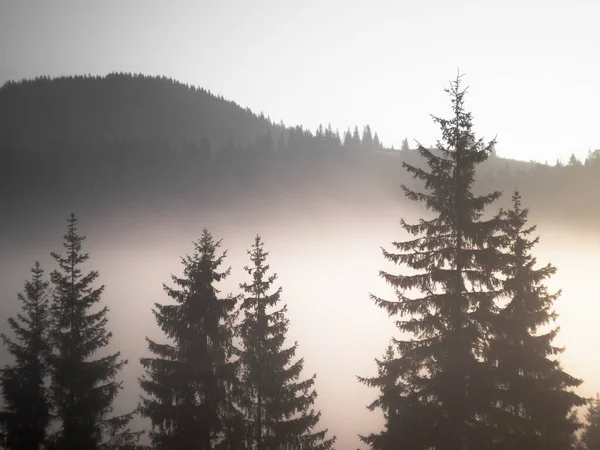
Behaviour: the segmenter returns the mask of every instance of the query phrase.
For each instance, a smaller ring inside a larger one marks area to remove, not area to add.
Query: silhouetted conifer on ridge
[[[404,138],[401,145],[401,149],[402,151],[406,151],[410,150],[407,138]]]
[[[559,328],[544,329],[557,318],[552,305],[561,293],[550,294],[543,283],[557,271],[551,264],[536,269],[536,260],[531,251],[540,238],[528,239],[529,235],[536,230],[535,226],[527,227],[529,210],[521,206],[521,195],[516,191],[513,197],[513,207],[507,212],[506,221],[507,254],[503,256],[504,293],[509,301],[494,318],[491,338],[485,354],[486,359],[493,365],[496,376],[495,381],[497,386],[496,409],[489,419],[497,428],[498,449],[531,450],[555,450],[572,448],[580,424],[574,414],[574,408],[584,404],[584,400],[573,392],[573,388],[580,385],[581,381],[564,372],[556,356],[564,350],[552,344]]]
[[[77,219],[72,213],[68,221],[68,229],[64,239],[65,255],[51,253],[60,268],[51,273],[53,292],[51,308],[53,328],[50,334],[53,350],[50,360],[51,374],[51,391],[59,430],[50,437],[51,448],[70,450],[110,448],[133,448],[142,432],[130,432],[127,426],[133,414],[109,417],[113,410],[113,403],[123,385],[114,378],[128,361],[121,359],[120,352],[92,359],[94,355],[108,345],[113,334],[106,329],[108,307],[97,308],[105,286],[94,288],[93,283],[98,277],[98,271],[83,273],[82,266],[89,258],[88,254],[82,252],[82,243],[85,238],[77,233]]]
[[[401,438],[373,440],[371,436],[362,439],[374,448],[425,448],[454,450],[481,449],[484,442],[492,442],[492,432],[481,418],[489,403],[493,386],[481,354],[500,281],[492,275],[497,259],[500,239],[495,237],[503,222],[497,217],[482,221],[485,207],[500,197],[500,191],[477,197],[472,190],[476,167],[487,159],[494,140],[486,145],[472,134],[472,115],[464,109],[465,90],[460,89],[460,75],[446,91],[451,96],[453,115],[450,119],[432,118],[440,125],[442,137],[434,151],[419,145],[418,152],[427,163],[424,169],[403,162],[403,167],[417,179],[424,183],[425,192],[419,192],[401,185],[408,199],[422,203],[433,214],[432,218],[422,219],[416,224],[401,222],[405,231],[415,237],[403,242],[393,242],[396,252],[383,251],[385,259],[409,269],[414,273],[392,274],[381,270],[380,275],[396,290],[397,301],[389,301],[373,296],[375,303],[397,318],[397,327],[409,336],[393,340],[399,356],[386,363],[387,374],[361,380],[370,385],[389,390],[390,379],[398,381],[403,409],[400,418],[410,418],[411,427],[397,430],[404,422],[387,419],[384,435]]]
[[[0,373],[0,384],[2,391],[3,409],[0,413],[0,428],[5,439],[0,444],[9,450],[18,449],[27,450],[40,448],[45,441],[46,431],[50,419],[51,407],[45,382],[47,371],[47,359],[49,350],[48,339],[48,290],[49,282],[43,279],[44,272],[37,261],[31,270],[32,278],[25,282],[24,293],[17,294],[23,308],[16,318],[9,318],[8,323],[16,338],[11,339],[3,333],[0,335],[4,344],[14,359],[14,363],[4,368]]]
[[[176,304],[155,304],[154,314],[158,325],[172,343],[160,344],[147,338],[149,349],[155,356],[140,359],[146,374],[139,380],[146,397],[142,398],[140,409],[142,415],[151,419],[152,427],[150,435],[155,446],[162,449],[181,449],[196,448],[206,450],[214,448],[238,448],[229,446],[232,436],[226,436],[230,419],[235,411],[231,404],[229,392],[231,384],[235,382],[235,365],[231,360],[233,329],[233,312],[237,299],[231,295],[221,299],[215,284],[228,276],[231,270],[218,271],[227,254],[216,255],[222,241],[215,241],[208,230],[204,229],[201,238],[194,244],[194,255],[182,257],[183,277],[171,276],[176,287],[164,286],[165,292]]]
[[[239,327],[242,347],[238,352],[240,365],[240,377],[242,390],[237,400],[245,415],[248,433],[246,447],[258,450],[275,449],[331,449],[335,438],[325,439],[327,430],[314,431],[322,414],[312,409],[317,394],[313,387],[316,375],[304,380],[300,379],[304,361],[300,359],[293,361],[298,343],[284,348],[289,322],[286,305],[276,310],[280,302],[281,287],[270,292],[277,275],[268,275],[270,267],[266,262],[268,253],[264,251],[262,239],[258,235],[249,253],[252,264],[244,268],[252,277],[251,281],[240,285],[246,295],[240,308],[244,316]]]

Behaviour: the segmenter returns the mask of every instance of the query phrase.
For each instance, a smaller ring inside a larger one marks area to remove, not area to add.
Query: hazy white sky
[[[205,88],[288,125],[301,124],[313,130],[321,122],[343,130],[349,126],[370,124],[386,145],[399,146],[404,136],[431,145],[439,135],[428,114],[446,114],[449,102],[442,90],[460,67],[471,90],[467,105],[474,112],[476,131],[489,139],[498,134],[497,152],[504,157],[554,162],[558,158],[565,161],[572,152],[584,159],[589,149],[600,148],[600,33],[600,0],[588,0],[424,1],[245,1],[213,0],[182,2],[170,1],[58,1],[0,0],[0,82],[43,75],[104,74],[115,71],[162,75]]]

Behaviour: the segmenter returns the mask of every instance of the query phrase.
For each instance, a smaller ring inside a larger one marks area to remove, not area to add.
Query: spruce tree
[[[369,412],[381,408],[384,418],[384,429],[376,434],[372,433],[368,436],[360,436],[360,439],[374,449],[392,449],[398,447],[398,443],[402,443],[402,449],[411,450],[419,450],[427,448],[427,436],[421,436],[414,431],[418,429],[418,421],[422,416],[416,412],[421,404],[415,392],[411,392],[403,381],[398,379],[397,370],[394,366],[397,362],[396,352],[392,343],[387,349],[382,359],[375,359],[378,370],[377,382],[373,383],[374,379],[359,377],[360,381],[366,384],[380,387],[380,396],[368,406]]]
[[[361,145],[364,151],[372,151],[373,149],[373,137],[371,129],[369,125],[366,125],[363,130],[363,133]]]
[[[243,318],[239,326],[242,348],[238,350],[242,391],[237,400],[245,415],[248,433],[246,447],[258,450],[331,449],[335,438],[325,439],[327,430],[314,431],[322,415],[312,408],[317,395],[313,388],[316,375],[306,379],[300,379],[304,363],[303,359],[294,360],[298,344],[284,347],[290,320],[286,317],[287,305],[278,308],[282,287],[272,290],[272,286],[277,278],[277,274],[268,274],[270,267],[266,262],[268,253],[264,251],[262,239],[257,235],[251,250],[247,251],[253,264],[244,268],[252,277],[251,281],[239,285],[245,294],[241,307]]]
[[[349,128],[348,128],[344,134],[343,141],[343,147],[348,150],[349,149],[352,147],[352,134]]]
[[[31,450],[40,448],[45,441],[46,429],[49,423],[51,408],[45,383],[47,372],[47,359],[49,348],[47,341],[48,325],[48,282],[43,279],[44,272],[41,268],[39,262],[35,262],[31,272],[33,277],[25,282],[24,293],[17,294],[22,306],[22,312],[17,314],[17,318],[9,318],[8,323],[15,336],[15,340],[10,339],[4,333],[0,335],[9,353],[14,359],[14,363],[0,371],[0,382],[4,403],[4,410],[0,414],[0,429],[5,438],[3,444],[8,450],[16,449]]]
[[[351,146],[351,150],[356,152],[360,151],[362,142],[361,139],[358,127],[356,124],[354,130],[352,134]]]
[[[380,275],[396,290],[397,300],[390,301],[371,295],[376,304],[395,317],[397,326],[404,336],[394,341],[399,355],[387,364],[388,374],[360,380],[369,385],[384,389],[394,376],[402,403],[401,420],[393,422],[388,419],[386,434],[400,438],[386,441],[391,445],[379,447],[376,442],[366,441],[374,448],[412,448],[444,450],[482,450],[492,439],[492,432],[482,418],[489,407],[493,386],[481,350],[485,342],[500,282],[493,275],[500,241],[496,236],[502,222],[497,216],[484,220],[482,216],[486,207],[500,197],[500,191],[477,196],[472,189],[476,167],[487,159],[494,140],[486,145],[481,140],[477,140],[472,130],[472,115],[464,109],[465,90],[460,87],[461,80],[459,75],[446,91],[451,96],[453,115],[450,119],[432,117],[441,128],[442,138],[433,150],[418,145],[418,152],[428,165],[424,169],[403,163],[403,167],[424,185],[425,192],[418,192],[401,185],[405,195],[411,200],[423,203],[433,216],[413,224],[401,221],[403,229],[415,237],[403,242],[394,242],[395,251],[382,250],[386,259],[410,270],[402,274],[393,274],[381,270]],[[405,417],[410,419],[411,427],[401,426]],[[403,427],[396,433],[393,427]]]
[[[485,354],[486,359],[493,365],[496,376],[497,394],[497,408],[489,420],[497,426],[498,448],[509,450],[554,450],[572,448],[579,425],[574,413],[574,408],[583,405],[584,400],[573,392],[572,388],[579,386],[581,381],[564,372],[556,356],[564,350],[551,344],[558,333],[558,328],[543,329],[555,320],[556,315],[552,308],[560,293],[550,294],[543,283],[556,272],[556,268],[550,264],[536,269],[536,259],[532,254],[532,249],[539,241],[539,237],[528,239],[529,235],[536,230],[535,226],[527,227],[529,209],[522,207],[519,191],[513,195],[513,207],[507,213],[505,230],[507,253],[503,258],[503,286],[508,302],[495,316],[492,328],[492,335]]]
[[[383,147],[383,146],[380,140],[377,132],[375,132],[373,139],[373,144],[375,149],[378,150],[382,149]]]
[[[595,399],[592,399],[589,405],[586,415],[586,423],[580,441],[580,446],[582,450],[600,450],[600,394],[597,394]]]
[[[235,364],[231,359],[234,311],[237,298],[230,296],[221,299],[214,284],[226,278],[231,270],[219,271],[227,252],[216,255],[222,241],[215,242],[208,230],[204,229],[201,237],[194,245],[194,255],[182,257],[183,277],[171,276],[176,287],[163,286],[167,294],[175,304],[155,304],[154,314],[158,325],[172,342],[163,344],[157,343],[147,338],[149,349],[156,357],[140,359],[146,374],[140,381],[140,385],[147,395],[142,401],[140,409],[142,415],[151,419],[153,428],[150,435],[155,446],[162,449],[189,449],[236,448],[232,422],[236,419],[235,410],[231,402],[230,390],[235,383]]]
[[[68,229],[64,239],[65,255],[51,253],[60,268],[51,272],[51,281],[54,288],[51,307],[52,325],[51,339],[53,351],[50,357],[51,375],[51,392],[58,422],[58,430],[51,438],[51,448],[69,449],[128,448],[134,445],[141,433],[130,431],[127,426],[133,414],[110,417],[115,399],[123,384],[114,380],[127,361],[122,359],[119,352],[93,358],[96,353],[106,348],[113,334],[106,329],[108,308],[99,306],[104,286],[94,288],[93,284],[99,276],[97,270],[83,274],[82,266],[89,258],[88,253],[82,253],[82,243],[86,238],[77,233],[77,218],[72,213],[68,221]]]
[[[404,151],[408,151],[410,149],[409,146],[407,138],[405,138],[402,142],[401,146],[401,150]]]

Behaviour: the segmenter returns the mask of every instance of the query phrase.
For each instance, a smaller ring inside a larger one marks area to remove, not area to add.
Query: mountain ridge
[[[0,144],[40,150],[54,140],[81,143],[91,143],[103,140],[153,138],[161,138],[176,146],[187,140],[198,143],[204,138],[211,140],[215,146],[224,145],[229,138],[242,144],[269,130],[276,132],[282,127],[273,123],[269,119],[205,89],[184,84],[171,78],[113,72],[103,76],[89,76],[85,75],[52,77],[43,76],[19,81],[7,81],[0,89]],[[232,123],[231,129],[224,131],[222,123]]]
[[[367,125],[361,134],[357,127],[341,136],[330,128],[319,127],[314,133],[300,126],[286,127],[201,88],[193,87],[165,77],[113,73],[106,76],[41,77],[20,82],[8,82],[0,88],[0,180],[0,209],[6,212],[7,221],[26,220],[23,215],[38,208],[49,211],[56,205],[77,211],[101,205],[109,209],[117,206],[159,208],[176,201],[183,208],[224,204],[231,205],[270,202],[294,208],[297,203],[326,200],[344,202],[358,208],[374,207],[373,203],[395,201],[401,196],[400,183],[413,184],[402,165],[403,161],[417,166],[423,163],[418,151],[386,149]],[[600,195],[600,155],[592,154],[584,164],[574,159],[565,166],[553,166],[492,156],[478,169],[477,182],[480,191],[504,190],[506,199],[518,187],[535,215],[566,221],[600,223],[600,211],[590,207],[588,199]]]

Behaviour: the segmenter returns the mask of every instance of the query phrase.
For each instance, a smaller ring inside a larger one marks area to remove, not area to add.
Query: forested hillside
[[[387,150],[369,126],[339,131],[324,126],[313,132],[299,127],[284,127],[205,90],[187,86],[169,79],[123,74],[111,74],[104,77],[82,77],[44,78],[7,83],[0,90],[0,199],[4,211],[19,215],[43,210],[48,203],[62,204],[68,209],[135,204],[139,207],[161,207],[174,201],[198,204],[250,201],[257,196],[284,199],[288,205],[295,196],[328,198],[351,203],[378,196],[398,198],[402,161],[420,165],[418,153],[411,149]],[[567,164],[550,165],[509,160],[494,156],[484,163],[478,173],[478,187],[509,190],[518,187],[540,217],[594,226],[600,219],[600,210],[587,204],[582,193],[595,197],[600,194],[600,151],[594,151],[582,162],[573,157]]]
[[[217,148],[231,138],[236,142],[245,142],[275,127],[269,120],[203,89],[188,86],[167,78],[113,73],[104,77],[74,76],[56,78],[40,77],[33,80],[6,83],[0,90],[0,134],[3,143],[10,143],[12,147],[40,150],[53,149],[53,143],[89,144],[120,140],[138,140],[158,138],[168,143],[171,147],[180,146],[185,140],[199,143],[204,136]]]

